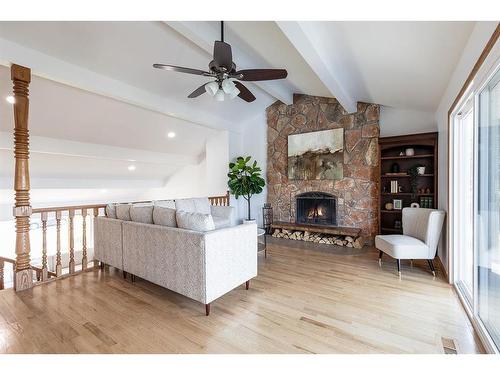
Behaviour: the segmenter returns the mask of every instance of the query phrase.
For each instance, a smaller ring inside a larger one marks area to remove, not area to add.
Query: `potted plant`
[[[409,180],[411,188],[412,196],[414,198],[417,191],[418,184],[417,177],[422,173],[418,170],[424,166],[420,164],[417,164],[408,169]]]
[[[229,163],[228,184],[230,192],[237,199],[241,196],[246,200],[248,209],[247,220],[252,222],[250,200],[253,195],[261,193],[265,185],[265,181],[261,176],[261,168],[257,166],[257,162],[250,163],[251,158],[250,156],[244,157],[236,157],[236,162]]]

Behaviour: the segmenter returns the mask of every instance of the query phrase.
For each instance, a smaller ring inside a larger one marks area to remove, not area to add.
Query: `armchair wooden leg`
[[[434,267],[432,259],[429,259],[427,260],[430,268],[434,277],[436,276],[435,267]]]
[[[379,258],[378,263],[379,261],[379,266],[381,266],[382,262],[383,251],[379,251]]]
[[[249,289],[250,281],[249,279],[247,282],[246,280],[245,287],[246,285],[246,290],[248,290]]]
[[[105,264],[104,262],[100,262],[100,269],[103,270],[104,270]]]
[[[126,279],[127,277],[127,272],[125,271],[123,271],[123,278]]]
[[[209,316],[210,312],[210,302],[209,304],[205,304],[206,314],[206,316]]]
[[[400,259],[397,259],[397,266],[398,272],[398,276],[401,277],[401,263]]]

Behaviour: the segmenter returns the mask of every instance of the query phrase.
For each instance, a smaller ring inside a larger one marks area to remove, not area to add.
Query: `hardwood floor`
[[[248,291],[242,286],[213,302],[210,316],[206,318],[204,306],[187,298],[139,279],[133,284],[114,269],[97,270],[51,283],[17,294],[10,290],[0,291],[0,353],[444,353],[443,343],[454,344],[458,353],[483,352],[481,347],[453,290],[439,275],[435,280],[424,262],[416,262],[412,268],[404,262],[402,281],[397,278],[394,259],[385,258],[381,269],[378,265],[378,253],[373,248],[339,256],[340,249],[334,252],[301,249],[287,242],[269,243],[267,260],[259,254],[259,275],[251,283]]]

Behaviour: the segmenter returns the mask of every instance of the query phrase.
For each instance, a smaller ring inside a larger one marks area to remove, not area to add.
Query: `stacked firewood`
[[[327,234],[317,233],[306,231],[294,230],[280,229],[276,228],[272,235],[273,237],[311,242],[325,244],[350,247],[353,248],[362,248],[364,244],[363,236],[359,236],[355,238],[351,236],[335,235],[331,235]]]

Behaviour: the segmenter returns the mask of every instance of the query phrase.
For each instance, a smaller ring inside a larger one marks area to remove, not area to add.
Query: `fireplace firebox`
[[[337,226],[337,221],[336,213],[337,209],[337,198],[333,195],[321,192],[307,192],[296,196],[296,222],[301,223],[323,225],[328,225]]]

